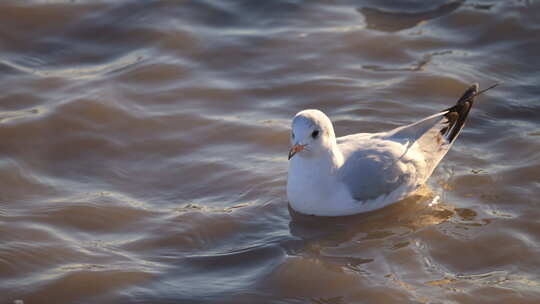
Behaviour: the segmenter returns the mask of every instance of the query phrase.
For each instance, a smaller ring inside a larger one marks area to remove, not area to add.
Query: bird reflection
[[[416,194],[388,207],[375,211],[356,215],[335,217],[323,217],[303,215],[295,211],[289,206],[289,211],[291,218],[289,225],[291,235],[310,243],[316,242],[320,246],[337,246],[344,243],[353,241],[357,242],[365,240],[382,239],[396,235],[406,235],[423,228],[444,222],[455,214],[454,208],[440,201],[440,197],[435,194],[425,185]]]

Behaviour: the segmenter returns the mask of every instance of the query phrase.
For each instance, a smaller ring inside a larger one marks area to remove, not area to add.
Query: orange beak
[[[289,160],[297,153],[301,151],[305,148],[305,145],[304,145],[296,144],[298,145],[293,145],[289,152],[288,157]]]

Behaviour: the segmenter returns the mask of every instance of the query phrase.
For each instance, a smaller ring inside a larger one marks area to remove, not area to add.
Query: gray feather
[[[348,188],[352,195],[356,200],[363,201],[376,198],[382,195],[387,195],[400,186],[410,181],[411,176],[405,169],[409,158],[405,157],[406,151],[406,147],[398,143],[394,145],[378,144],[379,140],[371,138],[368,147],[366,141],[353,149],[349,154],[347,148],[351,142],[347,140],[343,141],[342,150],[345,153],[347,161],[341,168],[340,175],[341,179]]]

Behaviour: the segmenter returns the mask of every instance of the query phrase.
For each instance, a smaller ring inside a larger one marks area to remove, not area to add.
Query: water
[[[0,303],[55,303],[538,303],[540,299],[540,160],[539,101],[540,3],[536,1],[411,1],[401,4],[377,1],[89,1],[12,1],[0,3]],[[411,122],[452,105],[470,83],[478,81],[483,88],[499,81],[503,84],[480,97],[461,136],[419,195],[377,212],[348,218],[317,220],[303,217],[289,211],[285,191],[290,117],[304,108],[320,108],[334,120],[337,134],[378,131]]]

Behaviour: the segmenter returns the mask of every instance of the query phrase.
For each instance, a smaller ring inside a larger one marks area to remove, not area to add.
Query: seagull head
[[[336,143],[335,135],[333,126],[330,120],[322,111],[311,109],[307,110],[303,110],[295,115],[292,122],[291,139],[291,147],[289,153],[289,160],[297,154],[302,157],[312,157],[330,151]]]

